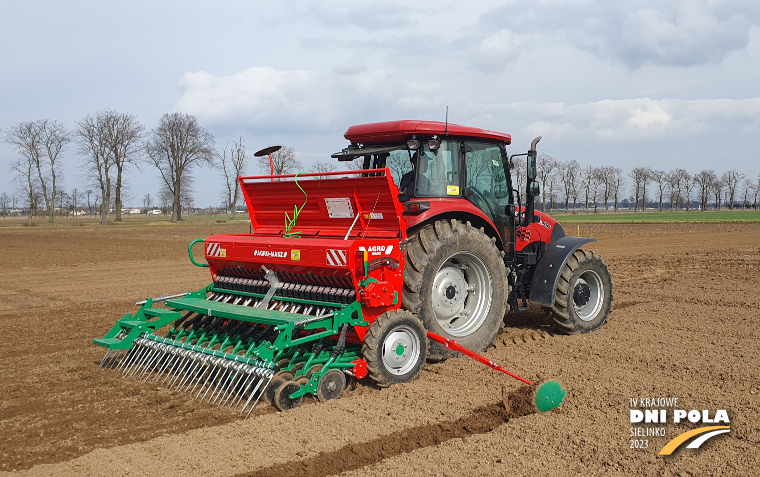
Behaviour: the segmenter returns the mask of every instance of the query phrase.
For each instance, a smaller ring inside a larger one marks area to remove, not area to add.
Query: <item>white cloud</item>
[[[438,117],[432,109],[446,96],[461,120],[471,124],[487,111],[495,123],[512,124],[530,134],[550,134],[560,138],[593,138],[604,141],[623,142],[706,133],[714,123],[721,121],[735,121],[746,127],[756,125],[760,116],[760,98],[742,99],[693,100],[636,98],[577,103],[552,102],[495,104],[475,101],[472,97],[452,97],[446,87],[434,82],[414,82],[385,71],[362,71],[349,76],[331,71],[313,71],[303,70],[281,71],[270,68],[250,68],[240,73],[228,76],[215,76],[205,72],[186,73],[180,83],[184,91],[177,105],[178,110],[197,115],[202,121],[222,125],[241,125],[260,132],[283,131],[292,134],[303,134],[331,130],[341,130],[352,123],[392,119]]]

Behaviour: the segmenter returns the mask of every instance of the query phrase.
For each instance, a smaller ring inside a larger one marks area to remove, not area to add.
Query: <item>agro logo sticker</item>
[[[447,185],[446,191],[447,193],[447,195],[459,195],[459,186],[451,185]]]
[[[291,260],[296,261],[300,261],[300,250],[291,250],[290,254]]]

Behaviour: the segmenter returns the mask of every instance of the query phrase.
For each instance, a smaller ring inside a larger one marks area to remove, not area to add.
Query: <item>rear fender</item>
[[[418,215],[403,215],[410,235],[424,226],[440,220],[446,220],[455,219],[462,222],[471,222],[472,226],[476,228],[483,227],[485,232],[488,236],[496,238],[496,245],[500,250],[504,250],[502,236],[493,223],[482,211],[466,200],[460,199],[447,199],[425,198],[424,200],[420,199],[419,202],[429,202],[430,208]]]
[[[552,306],[554,303],[557,284],[560,273],[571,254],[584,244],[597,241],[596,239],[583,237],[564,236],[551,243],[536,266],[531,282],[530,289],[529,300],[534,303],[545,306]]]

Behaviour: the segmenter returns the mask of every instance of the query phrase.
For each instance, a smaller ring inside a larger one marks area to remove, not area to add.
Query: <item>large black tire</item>
[[[592,252],[579,249],[569,257],[558,279],[554,305],[551,307],[552,317],[557,326],[557,330],[565,334],[587,333],[600,328],[607,322],[613,298],[611,277],[607,267],[601,257],[596,255]]]
[[[368,329],[363,342],[362,352],[367,364],[367,370],[370,377],[378,386],[385,387],[395,384],[409,382],[416,378],[424,366],[428,350],[428,340],[426,331],[421,321],[413,314],[406,310],[391,310],[379,316]]]
[[[465,224],[456,220],[446,221],[441,220],[425,226],[410,236],[407,245],[407,262],[402,299],[402,306],[419,316],[426,329],[450,339],[454,339],[463,346],[476,352],[481,352],[493,345],[497,334],[503,325],[503,319],[506,312],[508,292],[507,270],[503,261],[503,253],[496,247],[494,238],[489,238],[482,229],[475,229],[469,222]],[[432,342],[429,356],[430,360],[443,360],[456,354],[437,342]]]

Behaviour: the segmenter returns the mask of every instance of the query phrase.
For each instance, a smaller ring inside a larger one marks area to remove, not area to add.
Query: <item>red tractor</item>
[[[389,167],[399,188],[408,237],[405,244],[407,262],[402,295],[402,306],[419,317],[427,329],[477,351],[484,350],[493,344],[506,312],[519,312],[528,310],[527,301],[540,305],[550,312],[558,331],[567,334],[590,332],[604,325],[611,310],[612,286],[610,274],[602,258],[579,247],[596,239],[566,236],[559,222],[534,209],[534,199],[540,193],[536,175],[536,146],[541,137],[534,139],[528,153],[508,156],[506,148],[512,141],[508,134],[438,122],[406,120],[351,126],[344,136],[352,144],[332,156],[341,161],[363,159],[363,169]],[[510,172],[518,156],[527,156],[527,182],[524,205]],[[451,351],[433,342],[429,357],[434,360],[450,356]]]
[[[146,300],[135,314],[126,314],[105,336],[93,342],[108,349],[101,365],[190,392],[198,399],[250,411],[262,397],[281,410],[294,408],[307,393],[325,401],[340,396],[349,380],[369,377],[381,387],[409,381],[417,376],[428,359],[441,360],[459,351],[501,371],[499,367],[476,354],[492,345],[507,313],[528,310],[528,300],[549,310],[560,333],[585,333],[601,327],[607,321],[612,299],[612,281],[602,258],[578,248],[594,239],[566,236],[557,221],[534,210],[534,198],[538,193],[535,138],[527,154],[507,156],[510,135],[480,129],[427,121],[397,121],[353,126],[344,134],[350,146],[332,156],[341,161],[362,161],[358,171],[239,177],[253,229],[251,234],[215,234],[189,244],[192,263],[210,268],[212,283],[198,291]],[[537,387],[534,402],[540,411],[557,407],[565,394],[555,382]],[[527,156],[527,184],[524,205],[510,173],[515,157]],[[204,241],[206,264],[193,259],[192,244]]]

